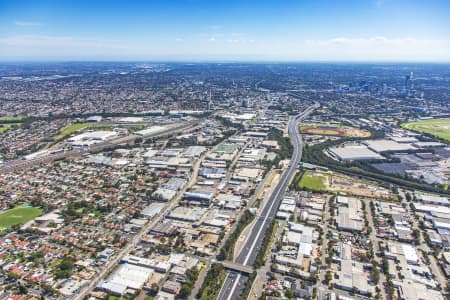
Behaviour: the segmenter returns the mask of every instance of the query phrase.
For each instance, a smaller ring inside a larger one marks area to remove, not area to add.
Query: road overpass
[[[254,271],[253,267],[249,266],[247,266],[233,262],[229,261],[223,261],[221,262],[224,267],[225,268],[229,270],[239,272],[239,273],[250,274]]]

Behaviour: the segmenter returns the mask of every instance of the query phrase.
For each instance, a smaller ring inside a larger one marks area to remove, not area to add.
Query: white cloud
[[[442,60],[450,60],[450,41],[446,40],[418,39],[409,37],[397,38],[388,38],[381,36],[373,36],[375,37],[353,38],[340,37],[322,40],[305,40],[306,51],[315,52],[316,57],[329,57],[340,60],[344,59],[353,60],[421,60],[425,61]]]
[[[381,36],[374,36],[376,37],[362,38],[351,38],[341,37],[329,39],[321,40],[305,40],[306,44],[312,45],[329,46],[336,46],[334,45],[343,46],[391,46],[416,45],[427,45],[437,43],[445,43],[449,40],[431,40],[417,39],[409,37],[393,39],[389,39],[385,37]]]
[[[194,58],[203,59],[229,59],[246,58],[250,60],[300,60],[361,61],[450,61],[450,40],[424,40],[408,37],[394,39],[381,36],[354,38],[340,37],[313,40],[287,39],[271,40],[255,39],[245,36],[234,36],[230,33],[221,36],[216,34],[204,35],[188,38],[156,39],[146,38],[138,40],[110,40],[99,38],[88,38],[64,36],[31,35],[15,36],[0,36],[0,59],[12,57],[47,57],[51,58],[66,57],[82,58],[91,57],[118,57],[128,59],[138,58],[147,59],[162,57],[168,59],[175,57],[186,59]]]
[[[6,37],[0,38],[0,45],[11,46],[23,46],[46,47],[80,47],[111,48],[125,48],[117,41],[94,39],[79,38],[66,36],[56,36],[34,35],[26,35],[24,36],[18,36]]]
[[[5,57],[60,57],[69,56],[80,57],[92,55],[122,54],[130,51],[130,48],[124,43],[118,41],[95,39],[80,38],[65,36],[26,35],[28,36],[20,36],[0,37],[0,58]]]
[[[44,24],[39,22],[23,21],[15,21],[14,24],[18,26],[23,26],[36,27],[43,26]]]
[[[235,38],[231,38],[226,40],[229,43],[253,43],[256,41],[253,39],[249,39]]]

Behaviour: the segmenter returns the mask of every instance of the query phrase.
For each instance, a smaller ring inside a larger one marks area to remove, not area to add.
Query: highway
[[[195,299],[196,295],[197,295],[199,290],[203,283],[208,271],[209,271],[210,267],[213,262],[217,262],[217,253],[208,259],[207,265],[204,271],[200,275],[193,289],[189,298],[187,299],[191,300]],[[270,171],[263,180],[258,186],[255,193],[251,197],[248,202],[248,207],[252,207],[258,196],[264,189],[266,185],[267,180],[271,171]],[[218,249],[222,248],[229,236],[235,229],[238,223],[239,222],[234,222],[232,226],[229,231],[227,231],[218,248]],[[243,210],[237,217],[236,215],[236,220],[240,219],[243,212]],[[238,157],[234,158],[237,162]],[[234,166],[233,162],[231,165]],[[230,168],[227,170],[231,170]]]
[[[302,156],[302,141],[299,129],[299,123],[317,108],[317,103],[291,119],[288,125],[288,132],[294,149],[292,158],[287,168],[283,173],[278,183],[274,189],[269,199],[266,203],[252,230],[248,239],[235,261],[236,263],[244,265],[252,266],[260,250],[266,232],[277,211],[287,187],[296,171]],[[244,287],[248,277],[239,273],[234,272],[230,272],[227,276],[217,299],[224,300],[238,299]]]

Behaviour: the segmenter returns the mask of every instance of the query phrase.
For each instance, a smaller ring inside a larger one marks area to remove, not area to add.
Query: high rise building
[[[247,99],[243,99],[241,105],[242,107],[246,108],[250,108],[252,105],[252,103],[250,99],[246,98]]]
[[[413,76],[413,72],[411,72],[410,75],[406,75],[405,77],[404,88],[404,94],[409,97],[412,95],[413,83],[412,84]]]

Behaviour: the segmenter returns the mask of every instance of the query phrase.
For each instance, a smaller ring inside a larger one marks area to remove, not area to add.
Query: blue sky
[[[67,1],[63,0],[45,1],[0,0],[0,60],[203,60],[328,61],[450,61],[450,0],[279,0],[239,1],[204,0],[93,1]]]

